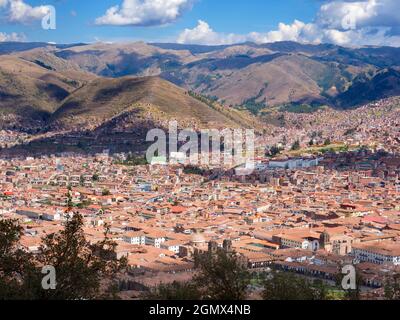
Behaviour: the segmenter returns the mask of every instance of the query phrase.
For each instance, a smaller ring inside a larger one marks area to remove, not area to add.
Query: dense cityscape
[[[196,272],[194,257],[197,252],[206,252],[215,248],[228,248],[245,259],[248,270],[255,274],[275,268],[313,278],[322,279],[333,286],[344,265],[355,265],[358,273],[362,276],[362,297],[368,299],[383,298],[385,281],[400,271],[400,221],[399,214],[400,180],[399,131],[395,124],[387,125],[391,121],[397,124],[397,107],[395,112],[393,117],[376,117],[369,123],[366,116],[356,132],[341,142],[332,140],[332,146],[343,144],[347,147],[340,152],[322,142],[327,139],[339,139],[350,128],[335,118],[337,131],[332,131],[330,136],[315,137],[314,155],[308,153],[310,146],[301,144],[298,151],[288,142],[302,136],[295,130],[285,132],[287,146],[281,146],[281,153],[273,156],[268,154],[270,147],[265,148],[267,156],[255,158],[255,171],[247,175],[238,175],[237,170],[220,168],[194,168],[184,161],[177,165],[159,164],[132,165],[124,155],[110,155],[107,151],[94,155],[66,154],[1,160],[1,218],[6,219],[17,219],[24,228],[19,245],[33,254],[40,248],[43,237],[60,230],[73,213],[84,217],[84,234],[89,242],[94,243],[102,239],[106,226],[110,229],[111,239],[117,243],[115,251],[118,259],[127,257],[128,270],[119,280],[121,297],[125,299],[138,299],[145,292],[161,284],[190,281]],[[397,101],[387,100],[374,104],[376,114],[385,111]],[[248,292],[249,297],[258,298],[260,289],[255,285]],[[325,117],[323,113],[312,117],[316,118]],[[394,130],[389,134],[384,134],[384,130]],[[269,139],[265,136],[260,143]]]
[[[340,301],[340,305],[355,301],[400,301],[400,1],[390,0],[271,1],[257,0],[104,0],[98,1],[0,0],[0,301],[59,301],[66,302],[121,301],[139,319],[216,316],[241,316],[241,320],[269,312],[269,303],[284,301]],[[303,304],[293,308],[280,305],[279,310],[297,312]],[[45,311],[32,306],[20,309]],[[70,308],[59,308],[57,315]]]

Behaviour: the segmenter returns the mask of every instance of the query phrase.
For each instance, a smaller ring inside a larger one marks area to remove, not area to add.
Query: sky
[[[59,43],[144,41],[149,42],[173,42],[189,44],[206,44],[211,45],[239,43],[249,41],[260,43],[280,41],[296,41],[304,43],[332,43],[345,46],[374,45],[400,46],[400,0],[394,0],[84,0],[0,0],[0,41],[38,41]]]

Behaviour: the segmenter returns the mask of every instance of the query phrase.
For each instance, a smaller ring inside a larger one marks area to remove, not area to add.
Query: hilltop
[[[209,97],[218,99],[220,103],[237,108],[245,108],[256,114],[262,109],[290,105],[328,106],[343,109],[351,108],[379,99],[397,95],[397,91],[390,85],[399,82],[400,57],[400,48],[376,47],[346,48],[329,44],[314,45],[291,42],[280,42],[264,44],[247,43],[231,45],[217,46],[187,45],[136,42],[134,43],[105,43],[58,45],[39,43],[8,43],[0,44],[0,54],[17,57],[54,72],[58,72],[72,78],[79,74],[82,79],[95,76],[99,77],[118,78],[129,76],[143,77],[157,76],[169,81],[186,90]]]
[[[236,122],[233,117],[229,117],[229,109],[224,113],[194,98],[186,91],[169,82],[157,77],[123,77],[118,79],[104,78],[96,79],[73,93],[65,99],[49,120],[49,126],[54,129],[87,129],[92,130],[100,126],[106,126],[108,122],[120,116],[120,123],[125,118],[134,114],[136,119],[140,118],[162,123],[171,120],[177,120],[181,127],[200,128],[239,127],[240,118]],[[125,120],[124,126],[128,125]],[[237,112],[232,109],[232,113]]]
[[[85,77],[85,72],[78,70],[74,72],[58,72],[54,70],[40,66],[36,63],[14,56],[2,55],[0,61],[0,120],[1,127],[11,128],[20,127],[30,129],[40,128],[58,107],[59,103],[77,89],[87,83],[90,77]]]
[[[242,126],[253,127],[254,119],[249,120],[249,114],[220,105],[207,103],[190,95],[188,91],[156,76],[130,76],[114,78],[97,75],[71,60],[67,60],[58,56],[61,52],[65,54],[65,50],[51,45],[44,46],[27,44],[27,50],[23,50],[23,45],[15,46],[18,50],[1,55],[0,66],[0,126],[4,129],[23,130],[32,133],[49,129],[84,130],[103,125],[118,116],[138,111],[157,121],[164,121],[175,119],[190,127],[235,127]],[[145,55],[154,55],[156,49],[144,44],[136,44],[132,47],[127,45],[128,50],[135,50]],[[80,46],[64,49],[73,52],[84,51],[88,46]],[[99,50],[109,45],[90,45],[90,50]]]

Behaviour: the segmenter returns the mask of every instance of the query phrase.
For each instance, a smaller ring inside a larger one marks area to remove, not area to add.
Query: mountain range
[[[280,42],[260,45],[252,43],[221,46],[210,46],[155,43],[107,43],[60,45],[45,43],[27,43],[5,42],[0,44],[0,127],[4,129],[20,130],[36,134],[71,131],[94,132],[101,130],[125,131],[137,127],[139,123],[149,122],[160,125],[173,118],[190,127],[263,127],[261,114],[270,110],[312,111],[324,106],[339,109],[347,109],[383,98],[400,95],[400,48],[378,47],[345,48],[329,44],[311,45],[292,42]]]

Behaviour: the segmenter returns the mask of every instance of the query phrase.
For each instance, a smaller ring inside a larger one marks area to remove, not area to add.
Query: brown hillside
[[[242,125],[227,115],[191,97],[187,92],[171,83],[156,77],[147,77],[141,78],[129,77],[114,79],[104,78],[95,80],[75,92],[64,101],[50,119],[50,128],[55,129],[86,129],[93,130],[114,118],[124,113],[130,112],[157,122],[163,122],[176,119],[181,127],[196,127],[200,128],[219,127],[237,127]]]
[[[2,55],[0,61],[0,125],[3,127],[11,127],[15,126],[23,128],[32,128],[43,125],[43,123],[58,106],[60,102],[84,83],[76,78],[72,78],[52,70],[45,68],[33,63],[14,56]]]

